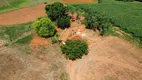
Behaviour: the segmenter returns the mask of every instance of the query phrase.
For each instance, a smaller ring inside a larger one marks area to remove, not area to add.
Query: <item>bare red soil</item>
[[[30,44],[32,48],[38,48],[42,46],[46,46],[50,44],[49,43],[47,39],[40,37],[36,35],[34,35],[34,37]]]
[[[43,4],[39,4],[34,6],[33,6],[25,8],[24,8],[17,10],[12,11],[7,13],[1,14],[0,15],[0,25],[8,25],[19,24],[28,22],[33,21],[38,18],[44,16],[46,16],[45,10],[44,9],[45,5]]]
[[[93,0],[62,0],[65,2],[93,2]]]

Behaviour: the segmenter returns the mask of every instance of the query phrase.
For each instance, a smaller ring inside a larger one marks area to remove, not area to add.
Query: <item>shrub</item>
[[[69,59],[74,60],[78,58],[82,58],[83,55],[88,53],[88,45],[86,41],[84,40],[68,40],[67,39],[66,44],[62,44],[61,47],[62,52],[66,54]]]
[[[54,37],[51,37],[51,41],[53,44],[58,42],[60,36],[57,32]]]
[[[52,21],[56,21],[56,19],[60,18],[65,15],[66,15],[67,7],[65,7],[62,3],[58,2],[54,2],[56,3],[50,5],[46,5],[45,9],[48,16]]]
[[[39,36],[46,37],[50,37],[54,35],[55,31],[55,26],[53,22],[48,18],[40,18],[40,19],[35,21],[33,27],[36,32]]]
[[[70,17],[66,16],[64,16],[62,17],[57,19],[57,24],[59,28],[64,29],[70,27],[70,22],[71,24],[70,19]]]
[[[52,37],[51,40],[52,43],[57,43],[58,41],[59,40],[55,37]]]
[[[101,26],[102,28],[101,35],[108,35],[112,33],[113,31],[112,24],[109,22],[105,22],[107,23],[102,23]]]

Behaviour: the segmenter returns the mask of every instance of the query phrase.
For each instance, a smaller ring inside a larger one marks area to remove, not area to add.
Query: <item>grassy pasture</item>
[[[95,12],[96,11],[101,13],[107,17],[111,19],[112,19],[114,25],[117,26],[124,31],[130,34],[135,38],[140,39],[138,40],[141,44],[142,42],[142,21],[141,23],[142,19],[142,3],[140,2],[124,2],[112,0],[102,0],[102,3],[94,5],[95,4],[83,4],[77,5],[80,7],[85,9],[89,9],[87,10],[90,11]]]
[[[0,26],[0,39],[5,40],[9,43],[11,44],[12,42],[12,44],[15,43],[21,43],[22,44],[29,43],[32,38],[31,32],[31,28],[32,22],[27,23],[23,24],[8,26]]]

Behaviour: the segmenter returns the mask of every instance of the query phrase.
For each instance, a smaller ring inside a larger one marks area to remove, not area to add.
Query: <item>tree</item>
[[[86,16],[85,22],[86,28],[95,30],[99,30],[101,35],[106,35],[112,32],[112,27],[111,20],[108,18],[106,18],[99,13],[98,12],[94,13],[93,14],[89,12],[89,15]]]
[[[54,21],[59,18],[60,18],[65,15],[66,15],[67,8],[68,7],[64,6],[65,5],[59,2],[55,2],[55,3],[50,5],[46,5],[45,9],[48,16],[52,21]]]
[[[57,19],[57,24],[59,28],[64,29],[70,27],[70,22],[71,24],[70,19],[70,17],[68,16],[62,16],[62,17]]]
[[[96,12],[96,13],[91,14],[93,13],[89,13],[89,16],[88,14],[85,20],[85,22],[86,28],[95,30],[96,29],[100,29],[100,25],[99,27],[100,22],[99,22],[102,17],[99,13]]]
[[[82,58],[83,55],[88,53],[88,45],[86,41],[84,40],[68,40],[67,39],[66,44],[62,44],[61,47],[62,52],[66,54],[69,59],[74,60],[78,58]]]
[[[55,26],[53,22],[48,18],[40,18],[40,19],[35,21],[33,25],[33,27],[36,32],[39,36],[46,37],[50,37],[54,35],[55,31]]]

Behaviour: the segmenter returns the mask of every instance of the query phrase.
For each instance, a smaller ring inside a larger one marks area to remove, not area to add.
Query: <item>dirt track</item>
[[[123,40],[115,37],[102,37],[94,36],[90,36],[89,38],[88,36],[90,46],[89,47],[89,54],[81,59],[79,59],[75,61],[69,61],[67,67],[67,72],[69,73],[70,77],[71,80],[142,80],[142,50],[136,48],[132,45],[126,41]]]
[[[0,15],[0,25],[8,25],[19,24],[28,22],[33,21],[38,18],[44,16],[46,16],[45,9],[44,11],[45,7],[44,9],[45,5],[43,4],[39,4],[34,6],[33,6],[25,8],[24,8],[17,10],[12,11],[7,13],[1,14]]]

